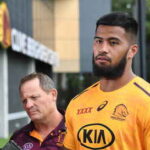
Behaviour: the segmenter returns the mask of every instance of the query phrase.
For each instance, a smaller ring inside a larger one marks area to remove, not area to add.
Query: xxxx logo
[[[94,107],[88,107],[86,108],[82,108],[77,110],[77,115],[89,113],[91,113],[91,112],[93,108]]]
[[[112,145],[115,139],[114,132],[113,134],[112,130],[105,125],[97,123],[93,124],[89,124],[84,126],[79,129],[77,136],[78,140],[82,146],[86,147],[87,148],[96,150],[97,149],[103,149],[110,146],[111,145]]]

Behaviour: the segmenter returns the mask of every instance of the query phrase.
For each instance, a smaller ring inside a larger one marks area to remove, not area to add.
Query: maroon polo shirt
[[[34,130],[34,125],[31,121],[30,123],[19,130],[15,132],[11,138],[12,141],[13,139],[16,143],[18,145],[24,150],[63,150],[62,145],[63,147],[63,141],[66,131],[64,120],[64,118],[57,127],[52,131],[49,134],[43,141],[42,143],[36,138],[32,136],[30,136],[30,132]]]

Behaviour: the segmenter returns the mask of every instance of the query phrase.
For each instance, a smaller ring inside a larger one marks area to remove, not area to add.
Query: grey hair
[[[47,75],[42,73],[38,73],[34,72],[34,73],[29,74],[21,79],[20,81],[19,88],[19,92],[21,88],[21,87],[24,83],[33,79],[37,79],[36,78],[39,80],[40,86],[44,91],[48,93],[50,89],[56,88],[55,87],[53,80]]]

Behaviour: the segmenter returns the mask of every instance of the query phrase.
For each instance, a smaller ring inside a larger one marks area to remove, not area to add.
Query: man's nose
[[[25,108],[29,109],[30,108],[33,106],[33,101],[29,99],[28,99],[25,105]]]
[[[108,45],[107,41],[103,41],[103,44],[102,42],[100,49],[99,47],[99,51],[103,52],[108,53],[109,49],[109,45]]]

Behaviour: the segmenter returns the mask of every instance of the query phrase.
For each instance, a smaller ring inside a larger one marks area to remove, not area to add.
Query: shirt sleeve
[[[66,111],[65,120],[66,118],[66,122],[65,125],[66,123],[67,132],[64,139],[64,147],[70,150],[75,150],[75,145],[73,132],[72,121],[71,115],[72,116],[71,114],[70,107],[69,105]]]

